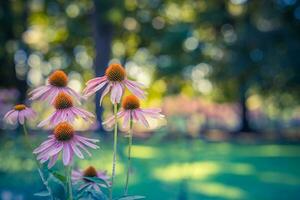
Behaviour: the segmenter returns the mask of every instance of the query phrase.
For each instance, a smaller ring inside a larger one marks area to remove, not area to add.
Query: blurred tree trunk
[[[246,86],[243,83],[240,89],[240,106],[241,112],[240,116],[241,122],[241,126],[238,132],[251,132],[253,131],[250,126],[249,123],[249,113],[248,108],[246,102],[247,98],[246,94],[247,90]]]
[[[94,0],[94,10],[92,15],[93,31],[93,35],[95,43],[96,53],[94,64],[95,74],[97,77],[105,75],[104,74],[110,58],[111,48],[112,36],[113,26],[109,21],[105,19],[106,14],[109,9],[110,5],[109,6],[109,1],[102,1]],[[102,124],[102,119],[103,107],[99,106],[100,96],[101,96],[99,92],[97,92],[95,100],[96,102],[96,114],[99,125],[99,130],[102,131],[104,130]]]

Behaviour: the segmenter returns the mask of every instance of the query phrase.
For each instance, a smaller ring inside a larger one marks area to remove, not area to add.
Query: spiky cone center
[[[62,92],[58,94],[54,101],[54,107],[57,109],[64,109],[69,108],[73,106],[73,101],[71,96],[63,92]]]
[[[96,169],[92,166],[87,167],[83,172],[83,176],[85,177],[89,177],[91,178],[93,177],[97,177],[97,173]],[[85,181],[90,182],[90,180],[86,178],[84,178]]]
[[[48,80],[51,85],[58,87],[63,87],[67,86],[68,81],[68,77],[63,71],[59,70],[55,71],[50,75]]]
[[[23,104],[18,104],[14,106],[14,110],[18,111],[22,111],[22,110],[26,109],[26,106]]]
[[[135,109],[140,108],[140,102],[138,98],[136,96],[132,95],[129,95],[127,96],[123,99],[122,104],[123,109],[127,110],[131,110]]]
[[[74,128],[69,123],[65,122],[62,122],[60,123],[56,126],[54,130],[54,134],[55,138],[59,141],[68,141],[72,139],[74,135]]]
[[[109,81],[118,82],[120,82],[124,80],[126,75],[125,69],[119,64],[111,64],[106,70],[105,74],[107,77]]]

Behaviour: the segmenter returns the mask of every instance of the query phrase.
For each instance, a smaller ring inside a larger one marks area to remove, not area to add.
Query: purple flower
[[[67,122],[61,122],[55,127],[53,135],[50,135],[47,140],[43,142],[40,146],[33,151],[34,154],[37,154],[37,158],[42,164],[49,160],[48,167],[51,168],[56,162],[61,151],[62,153],[62,159],[65,166],[71,164],[74,156],[74,154],[81,159],[84,159],[84,154],[80,151],[83,150],[91,157],[91,154],[86,147],[89,147],[93,149],[97,149],[100,147],[94,144],[100,140],[87,138],[75,134],[73,127]]]
[[[83,109],[74,106],[73,103],[72,97],[67,94],[63,92],[62,92],[57,95],[57,96],[54,101],[54,106],[57,110],[49,116],[49,117],[38,124],[38,128],[44,126],[48,124],[54,126],[63,121],[72,122],[73,122],[76,117],[80,117],[87,121],[89,121],[94,118],[93,114]]]
[[[120,64],[111,64],[106,70],[106,72],[104,76],[95,78],[88,81],[86,84],[87,85],[83,92],[85,97],[87,97],[95,93],[99,90],[104,87],[105,88],[101,96],[100,103],[100,105],[105,95],[109,93],[111,90],[111,96],[110,96],[112,104],[119,103],[126,87],[134,94],[140,98],[144,98],[146,96],[145,95],[144,91],[140,88],[145,87],[141,84],[127,79],[125,70],[124,69]]]
[[[57,95],[61,92],[63,92],[75,97],[79,102],[82,97],[79,94],[67,86],[68,81],[68,77],[63,71],[59,70],[56,71],[54,71],[49,77],[47,85],[38,87],[29,93],[30,97],[30,100],[47,100],[51,102],[49,103],[53,103]]]
[[[14,124],[18,122],[21,124],[24,124],[26,118],[27,119],[33,118],[37,115],[36,114],[32,109],[27,107],[23,104],[19,104],[15,106],[14,109],[13,109],[9,111],[5,114],[4,119],[8,122],[12,124]]]
[[[84,170],[83,171],[79,170],[73,170],[72,173],[72,180],[75,184],[82,183],[82,184],[79,189],[80,190],[84,188],[92,188],[97,191],[101,191],[101,187],[108,187],[104,184],[102,184],[94,182],[86,178],[86,177],[91,178],[95,177],[103,180],[108,183],[107,184],[107,185],[111,184],[109,182],[109,178],[111,178],[107,175],[106,171],[97,171],[93,166],[89,166]]]
[[[136,96],[132,95],[128,95],[130,96],[126,96],[122,102],[122,107],[121,111],[117,113],[117,118],[124,118],[123,123],[123,128],[127,127],[129,124],[131,120],[142,123],[144,126],[149,127],[149,124],[146,117],[157,118],[162,118],[165,116],[160,113],[161,111],[162,110],[157,108],[153,109],[141,109],[139,100]],[[112,127],[115,123],[115,118],[116,117],[112,116],[106,120],[103,124],[109,126],[107,127]]]

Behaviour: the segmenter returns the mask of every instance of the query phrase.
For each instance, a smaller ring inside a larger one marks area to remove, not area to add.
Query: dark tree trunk
[[[95,74],[97,77],[102,76],[104,75],[106,67],[107,67],[110,57],[111,50],[112,34],[113,29],[112,24],[111,24],[106,20],[105,19],[105,14],[108,9],[106,8],[110,5],[105,1],[102,1],[94,0],[94,10],[92,15],[93,29],[93,35],[95,43],[96,53],[94,64]],[[102,119],[103,107],[99,106],[100,96],[101,96],[99,92],[97,92],[95,100],[96,102],[96,114],[99,125],[99,130],[102,131],[104,130],[102,124]]]
[[[249,115],[247,106],[246,102],[247,98],[246,94],[247,90],[245,86],[242,86],[240,89],[240,106],[241,114],[240,112],[241,118],[241,128],[240,126],[239,132],[251,132],[253,131],[250,126],[249,123]]]

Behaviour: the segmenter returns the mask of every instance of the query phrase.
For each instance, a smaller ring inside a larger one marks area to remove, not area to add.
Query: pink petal
[[[82,149],[90,156],[91,156],[91,153],[85,148],[83,144],[79,143],[81,142],[77,140],[79,139],[76,138],[76,144]]]
[[[128,127],[129,122],[131,119],[131,111],[130,110],[128,111],[123,111],[125,112],[124,116],[123,127],[124,128]]]
[[[140,88],[136,82],[127,80],[124,80],[124,82],[127,88],[135,95],[140,98],[144,99],[145,97],[145,92]]]
[[[138,110],[134,110],[136,111],[133,111],[136,115],[140,122],[142,122],[148,129],[149,125],[149,124],[142,112]]]
[[[56,162],[58,158],[58,155],[60,154],[57,154],[53,156],[50,158],[50,160],[48,164],[48,168],[52,168]]]
[[[102,93],[100,100],[100,106],[102,102],[105,95],[108,95],[106,94],[110,91],[111,87],[111,84],[109,83],[106,87],[105,89]]]
[[[123,90],[120,84],[119,83],[115,83],[112,87],[111,96],[111,101],[113,104],[118,103],[120,103],[121,97],[123,94]]]
[[[98,149],[100,147],[86,140],[86,138],[82,137],[77,137],[77,140],[87,146],[94,149]]]
[[[64,143],[63,146],[63,163],[65,166],[70,164],[71,156],[71,152],[70,147],[68,143]]]
[[[18,118],[19,122],[19,123],[23,125],[25,120],[24,114],[24,110],[20,111],[19,112]]]
[[[8,111],[5,115],[4,118],[6,118],[10,116],[13,112],[15,112],[14,108],[13,110]]]
[[[108,79],[107,78],[106,76],[101,76],[103,77],[97,77],[90,80],[85,84],[87,85],[97,83],[98,84]]]
[[[84,157],[80,150],[77,148],[75,143],[73,142],[75,141],[71,141],[71,146],[74,152],[79,158],[83,159]]]
[[[47,140],[41,144],[38,148],[34,149],[33,153],[35,154],[39,153],[52,146],[53,146],[54,143],[55,145],[54,139],[49,139],[51,140]]]
[[[53,149],[48,152],[49,156],[52,156],[59,153],[63,148],[63,144],[61,143],[57,143]]]

